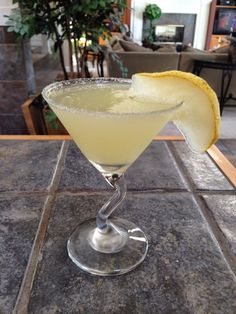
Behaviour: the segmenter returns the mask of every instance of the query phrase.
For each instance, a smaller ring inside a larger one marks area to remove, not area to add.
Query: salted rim
[[[61,90],[64,86],[64,88],[78,86],[84,86],[88,84],[92,84],[96,85],[103,84],[103,85],[111,83],[117,84],[130,85],[131,87],[132,81],[131,79],[115,78],[78,78],[76,79],[66,80],[52,83],[43,88],[42,93],[43,97],[48,103],[50,105],[59,109],[59,110],[63,110],[75,113],[78,112],[94,115],[94,114],[98,115],[115,116],[124,116],[128,115],[129,116],[143,115],[162,114],[174,111],[183,105],[183,102],[174,105],[167,109],[163,109],[154,111],[140,112],[132,113],[134,112],[125,112],[121,113],[117,112],[112,112],[92,111],[78,108],[74,109],[75,108],[69,108],[65,105],[54,101],[50,98],[49,93],[54,91]]]

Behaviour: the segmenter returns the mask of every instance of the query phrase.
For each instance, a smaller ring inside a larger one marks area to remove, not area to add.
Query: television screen
[[[215,22],[213,33],[216,34],[229,34],[236,31],[236,10],[232,9],[219,9],[217,14],[218,14],[216,19]]]

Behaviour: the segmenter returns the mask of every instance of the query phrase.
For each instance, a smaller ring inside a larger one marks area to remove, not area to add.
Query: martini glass
[[[110,78],[102,79],[79,79],[54,83],[44,88],[43,96],[66,128],[82,152],[115,190],[114,194],[99,211],[96,218],[85,221],[76,228],[67,242],[68,253],[73,262],[83,270],[92,274],[106,276],[123,274],[133,269],[143,261],[148,251],[148,241],[144,232],[134,223],[121,218],[110,217],[112,213],[125,197],[126,191],[124,172],[143,151],[157,134],[171,118],[181,104],[171,106],[167,109],[163,109],[151,100],[143,97],[135,97],[130,90],[131,80]]]

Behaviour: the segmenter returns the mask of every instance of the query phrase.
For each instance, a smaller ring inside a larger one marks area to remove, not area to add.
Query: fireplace
[[[168,24],[166,25],[156,25],[155,28],[156,43],[164,43],[162,42],[171,43],[183,43],[184,34],[184,30],[185,26],[183,25],[178,25]]]
[[[159,20],[152,22],[156,27],[157,41],[171,41],[166,39],[169,36],[159,36],[161,31],[161,29],[170,35],[172,33],[173,42],[183,42],[184,44],[193,45],[195,29],[196,19],[196,14],[178,13],[163,13]],[[143,24],[143,40],[147,36],[150,23],[150,21],[144,19]],[[160,26],[159,28],[156,26]]]

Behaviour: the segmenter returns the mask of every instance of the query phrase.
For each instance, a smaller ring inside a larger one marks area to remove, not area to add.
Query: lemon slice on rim
[[[166,71],[168,72],[152,73],[139,73],[132,76],[132,89],[135,94],[155,98],[159,104],[161,102],[168,104],[179,103],[184,103],[175,113],[172,120],[177,126],[183,134],[190,147],[196,151],[202,152],[208,149],[211,145],[215,143],[219,135],[220,119],[219,103],[215,93],[205,80],[190,73],[178,71]]]

